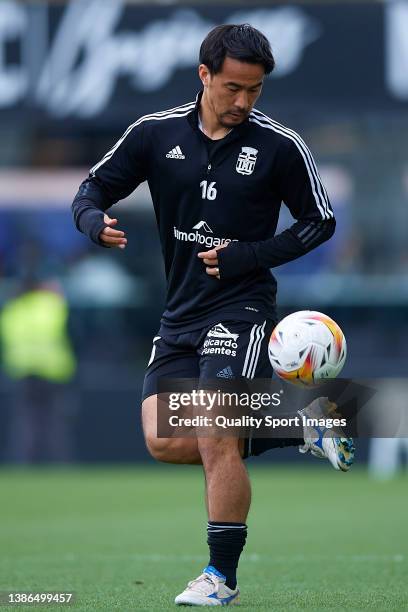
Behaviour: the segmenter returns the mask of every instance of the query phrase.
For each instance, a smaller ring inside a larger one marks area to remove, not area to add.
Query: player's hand
[[[208,251],[198,253],[198,257],[203,260],[203,262],[206,266],[206,273],[211,276],[216,277],[214,278],[220,279],[220,274],[218,266],[219,262],[218,263],[218,258],[217,251],[227,247],[229,243],[223,244],[212,249]]]
[[[126,248],[127,240],[125,236],[125,232],[113,228],[117,225],[118,221],[116,218],[112,219],[106,214],[104,214],[104,223],[109,227],[105,227],[99,236],[100,241],[106,246],[112,248],[119,248],[124,249]]]

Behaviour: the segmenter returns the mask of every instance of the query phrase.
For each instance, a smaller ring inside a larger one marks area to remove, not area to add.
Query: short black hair
[[[215,74],[221,71],[224,60],[227,57],[244,62],[263,65],[266,74],[271,73],[275,66],[275,62],[268,39],[258,30],[247,23],[237,25],[232,24],[218,26],[211,30],[203,41],[200,48],[199,58],[200,64],[205,64],[208,68],[211,74]]]

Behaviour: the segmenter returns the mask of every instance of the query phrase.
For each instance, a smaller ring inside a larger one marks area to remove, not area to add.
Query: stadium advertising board
[[[277,87],[266,88],[263,101],[267,107],[288,107],[296,111],[308,106],[318,109],[327,105],[334,110],[353,108],[397,108],[408,101],[408,77],[405,69],[408,52],[404,34],[408,26],[408,9],[406,3],[395,2],[388,6],[372,4],[328,6],[320,4],[242,7],[234,5],[184,7],[176,6],[140,6],[117,2],[89,0],[64,4],[22,3],[12,0],[0,3],[0,111],[27,116],[27,108],[32,109],[31,117],[38,115],[57,120],[70,119],[101,121],[129,118],[151,111],[151,95],[158,96],[164,108],[177,105],[200,86],[196,74],[197,54],[201,40],[215,24],[248,22],[261,29],[272,42],[278,65],[271,78],[280,83]]]

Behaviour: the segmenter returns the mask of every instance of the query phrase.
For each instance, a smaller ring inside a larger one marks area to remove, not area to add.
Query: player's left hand
[[[220,280],[220,274],[218,264],[219,264],[218,259],[217,251],[227,247],[229,243],[223,244],[212,249],[208,251],[198,253],[198,257],[203,260],[203,262],[206,266],[206,272],[207,274],[216,278]]]

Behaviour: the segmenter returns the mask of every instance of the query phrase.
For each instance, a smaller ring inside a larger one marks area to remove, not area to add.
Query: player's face
[[[201,64],[199,68],[199,74],[203,83],[207,100],[220,125],[227,128],[232,128],[241,123],[247,118],[260,94],[265,74],[263,66],[259,64],[251,64],[226,57],[223,63],[222,70],[218,73],[211,75],[206,66]]]

